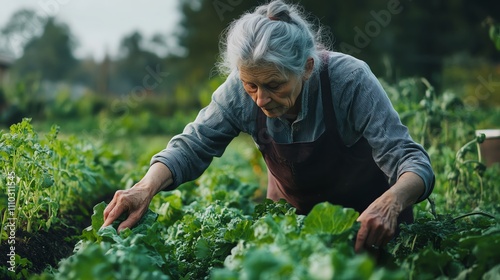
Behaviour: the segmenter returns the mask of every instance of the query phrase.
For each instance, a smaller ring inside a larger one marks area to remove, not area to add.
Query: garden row
[[[214,172],[202,176],[198,182],[185,185],[179,190],[161,193],[154,198],[149,211],[135,228],[116,233],[118,221],[113,225],[102,229],[104,202],[95,206],[91,224],[83,233],[74,255],[62,261],[57,268],[37,276],[32,279],[283,279],[435,279],[441,277],[445,279],[491,279],[500,272],[500,226],[495,216],[481,212],[475,212],[462,215],[439,214],[435,217],[428,211],[418,210],[415,224],[403,227],[401,235],[380,252],[355,253],[353,246],[359,224],[355,221],[359,214],[352,209],[326,203],[318,204],[308,216],[297,215],[292,207],[282,201],[276,203],[268,200],[257,204],[253,203],[253,195],[256,188],[240,182],[225,171]]]
[[[1,276],[22,279],[329,279],[489,279],[500,273],[500,188],[500,165],[486,167],[480,159],[479,148],[484,137],[475,135],[475,129],[497,123],[500,118],[498,109],[486,116],[483,112],[470,110],[452,93],[437,94],[425,80],[409,79],[394,85],[384,85],[403,121],[410,129],[411,134],[429,153],[436,176],[436,187],[431,197],[414,208],[416,219],[414,224],[402,227],[402,233],[380,252],[354,253],[353,244],[359,224],[355,221],[359,213],[336,205],[320,204],[307,216],[297,215],[292,207],[283,202],[261,201],[264,184],[259,180],[244,180],[241,175],[266,178],[258,153],[252,145],[245,145],[247,149],[229,148],[223,156],[229,161],[217,167],[213,164],[198,180],[184,184],[175,191],[161,193],[155,196],[148,213],[135,228],[116,233],[116,224],[102,229],[102,213],[109,196],[117,188],[129,187],[141,178],[147,168],[148,158],[127,167],[118,150],[73,136],[61,140],[56,125],[42,137],[35,132],[29,120],[11,126],[10,131],[0,134],[1,202],[0,207],[2,222],[0,244]],[[42,245],[49,237],[55,245],[32,247],[34,241]],[[68,250],[55,255],[63,243]]]
[[[0,133],[0,181],[0,208],[1,220],[0,237],[1,259],[0,274],[13,276],[13,272],[20,277],[25,277],[34,272],[40,272],[49,264],[55,265],[62,258],[72,252],[72,248],[77,240],[71,238],[80,234],[82,228],[88,224],[92,208],[94,204],[113,193],[119,181],[118,171],[121,170],[119,156],[102,146],[93,145],[74,136],[64,139],[58,137],[59,129],[56,125],[42,137],[34,130],[29,119],[24,120],[10,127],[10,131]]]

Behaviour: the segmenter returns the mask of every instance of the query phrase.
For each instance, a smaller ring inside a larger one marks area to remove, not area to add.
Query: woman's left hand
[[[368,206],[366,210],[356,220],[362,223],[357,235],[355,247],[355,252],[360,252],[364,249],[371,251],[375,250],[384,246],[391,240],[395,233],[397,225],[397,220],[401,212],[409,206],[414,204],[423,193],[425,189],[423,180],[416,174],[412,172],[404,172],[393,186]]]
[[[365,249],[369,251],[377,250],[387,244],[391,240],[395,233],[397,225],[397,219],[402,210],[402,204],[394,193],[388,191],[381,196],[368,206],[368,207],[356,220],[362,224],[358,232],[355,245],[355,251],[360,252]]]

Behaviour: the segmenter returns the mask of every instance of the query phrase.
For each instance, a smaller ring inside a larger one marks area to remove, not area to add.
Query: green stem
[[[2,240],[1,236],[3,236],[4,229],[4,225],[7,219],[8,211],[8,209],[6,209],[2,218],[2,221],[0,231],[0,246],[2,242]]]
[[[427,125],[428,119],[429,118],[425,117],[424,124],[422,130],[422,132],[421,141],[420,141],[422,146],[425,147],[425,140]]]
[[[482,162],[482,159],[480,149],[480,144],[476,141],[477,150],[478,160],[480,162]]]
[[[411,250],[414,251],[416,242],[418,235],[417,233],[413,239],[411,246]]]
[[[482,212],[471,212],[459,216],[452,219],[452,222],[454,222],[459,219],[474,215],[480,215],[485,216],[489,218],[496,219],[496,217],[488,213]]]
[[[28,212],[29,215],[26,215],[29,217],[28,222],[27,231],[30,232],[31,232],[32,225],[34,224],[33,222],[34,218],[32,217],[36,217],[37,212],[39,212],[42,208],[45,205],[49,203],[40,203],[42,204],[38,204],[36,207],[29,211]],[[35,225],[36,225],[39,230],[40,228],[40,222],[36,221]],[[50,216],[49,214],[49,218],[50,220]],[[48,230],[48,229],[49,228],[45,229]],[[50,211],[50,206],[49,209]],[[49,213],[50,215],[50,212]]]
[[[27,232],[30,233],[31,233],[31,229],[32,219],[30,219],[32,218],[28,219],[27,228]]]
[[[457,188],[461,182],[462,183],[465,190],[469,195],[471,192],[471,190],[469,188],[467,172],[463,171],[462,169],[458,169],[459,173],[459,180],[457,182]]]
[[[426,199],[429,201],[431,208],[431,214],[435,217],[433,218],[437,219],[437,216],[435,203],[433,199],[432,200],[430,196]]]
[[[477,142],[475,138],[474,140],[472,140],[467,143],[458,150],[456,154],[456,159],[461,162],[462,161],[462,157],[465,156],[465,149],[469,146]]]
[[[449,127],[448,123],[448,120],[445,120],[445,143],[448,143],[448,125]]]
[[[467,160],[462,162],[463,165],[468,164],[474,163],[477,164],[483,164],[479,161],[475,160]]]
[[[18,214],[20,210],[19,208],[21,207],[20,204],[21,196],[22,192],[22,188],[23,182],[21,181],[18,187],[17,195],[15,205],[15,209],[14,214],[15,212],[14,218],[19,218],[19,216]]]
[[[483,181],[481,176],[476,172],[475,173],[478,178],[480,186],[480,202],[482,201],[483,193]]]

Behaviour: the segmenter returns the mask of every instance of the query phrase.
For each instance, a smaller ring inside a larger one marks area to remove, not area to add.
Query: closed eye
[[[268,84],[266,87],[271,90],[277,90],[283,85],[279,83],[271,83],[273,84]]]
[[[246,90],[251,91],[255,91],[257,90],[257,86],[255,84],[251,83],[243,82],[243,85]]]

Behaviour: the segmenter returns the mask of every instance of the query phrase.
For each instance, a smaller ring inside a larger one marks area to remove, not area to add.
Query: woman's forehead
[[[265,82],[273,80],[285,81],[289,78],[276,67],[271,65],[263,65],[261,66],[240,66],[239,68],[240,78],[245,81],[253,80],[261,82]]]

